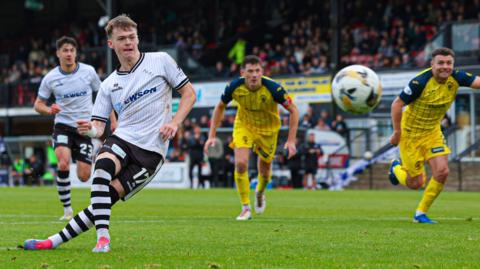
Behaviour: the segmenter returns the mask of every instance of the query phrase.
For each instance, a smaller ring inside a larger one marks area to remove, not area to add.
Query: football
[[[355,114],[364,114],[373,110],[378,104],[381,98],[382,90],[379,78],[375,72],[366,66],[358,65],[351,65],[344,68],[337,73],[333,79],[332,84],[332,97],[335,102],[343,111]]]

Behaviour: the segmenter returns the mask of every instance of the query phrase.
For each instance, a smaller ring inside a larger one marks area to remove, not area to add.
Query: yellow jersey
[[[440,131],[440,125],[441,121],[455,99],[459,87],[462,86],[470,87],[475,78],[473,75],[463,71],[454,69],[452,75],[443,83],[437,82],[433,75],[431,68],[428,68],[411,80],[401,93],[399,97],[407,106],[403,113],[401,123],[402,135],[413,136],[422,136],[427,132],[436,130]]]
[[[262,77],[261,82],[261,87],[256,90],[249,90],[245,84],[245,79],[241,77],[234,80],[226,86],[225,90],[221,97],[222,103],[228,104],[232,99],[236,101],[238,108],[234,124],[234,128],[246,128],[260,135],[271,135],[279,131],[281,124],[277,103],[287,108],[292,102],[284,88],[281,85],[267,77]]]

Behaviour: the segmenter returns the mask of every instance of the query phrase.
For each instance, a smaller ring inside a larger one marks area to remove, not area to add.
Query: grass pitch
[[[127,202],[120,202],[113,207],[111,220],[112,252],[104,254],[90,253],[95,243],[95,233],[90,231],[52,251],[24,251],[15,248],[27,238],[45,238],[63,228],[66,223],[57,220],[63,211],[54,188],[0,188],[0,268],[244,268],[480,268],[480,194],[474,193],[444,192],[437,200],[430,212],[432,218],[439,221],[439,225],[421,225],[412,223],[412,216],[421,195],[418,191],[345,191],[341,192],[269,190],[267,194],[267,208],[266,213],[247,222],[234,221],[240,210],[237,194],[234,189],[205,190],[144,190]],[[73,189],[73,205],[76,212],[89,204],[89,191],[85,189]]]

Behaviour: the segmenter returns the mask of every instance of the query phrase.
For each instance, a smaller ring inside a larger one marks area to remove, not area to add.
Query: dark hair
[[[436,57],[437,55],[448,56],[452,56],[454,59],[455,55],[455,54],[453,50],[449,48],[443,47],[442,47],[435,49],[432,53],[432,59]]]
[[[75,39],[71,37],[65,36],[61,36],[56,42],[56,48],[57,50],[61,48],[64,44],[70,44],[76,48],[78,48],[78,45]]]
[[[243,62],[241,66],[242,69],[246,67],[247,64],[251,64],[253,65],[257,64],[261,64],[262,61],[261,60],[258,56],[253,55],[249,55],[245,57]]]

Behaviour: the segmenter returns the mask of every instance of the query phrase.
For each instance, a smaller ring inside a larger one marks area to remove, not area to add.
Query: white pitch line
[[[298,220],[306,220],[320,222],[347,221],[408,221],[412,218],[401,217],[381,218],[376,218],[370,217],[372,218],[320,218],[316,219],[312,218],[298,218]],[[53,224],[66,223],[62,221],[0,221],[0,225],[22,225],[45,224]],[[173,222],[177,219],[166,218],[168,219],[151,219],[129,220],[114,220],[113,223],[164,223]],[[467,221],[467,218],[453,217],[438,217],[440,218],[435,218],[436,220],[455,221]],[[259,221],[266,222],[282,222],[294,220],[295,219],[287,219],[283,218],[279,219],[272,218],[266,219],[264,218]],[[194,220],[196,218],[183,218],[182,221]],[[469,221],[476,221],[473,219]],[[202,219],[208,219],[207,217]],[[214,219],[218,221],[218,218]]]

